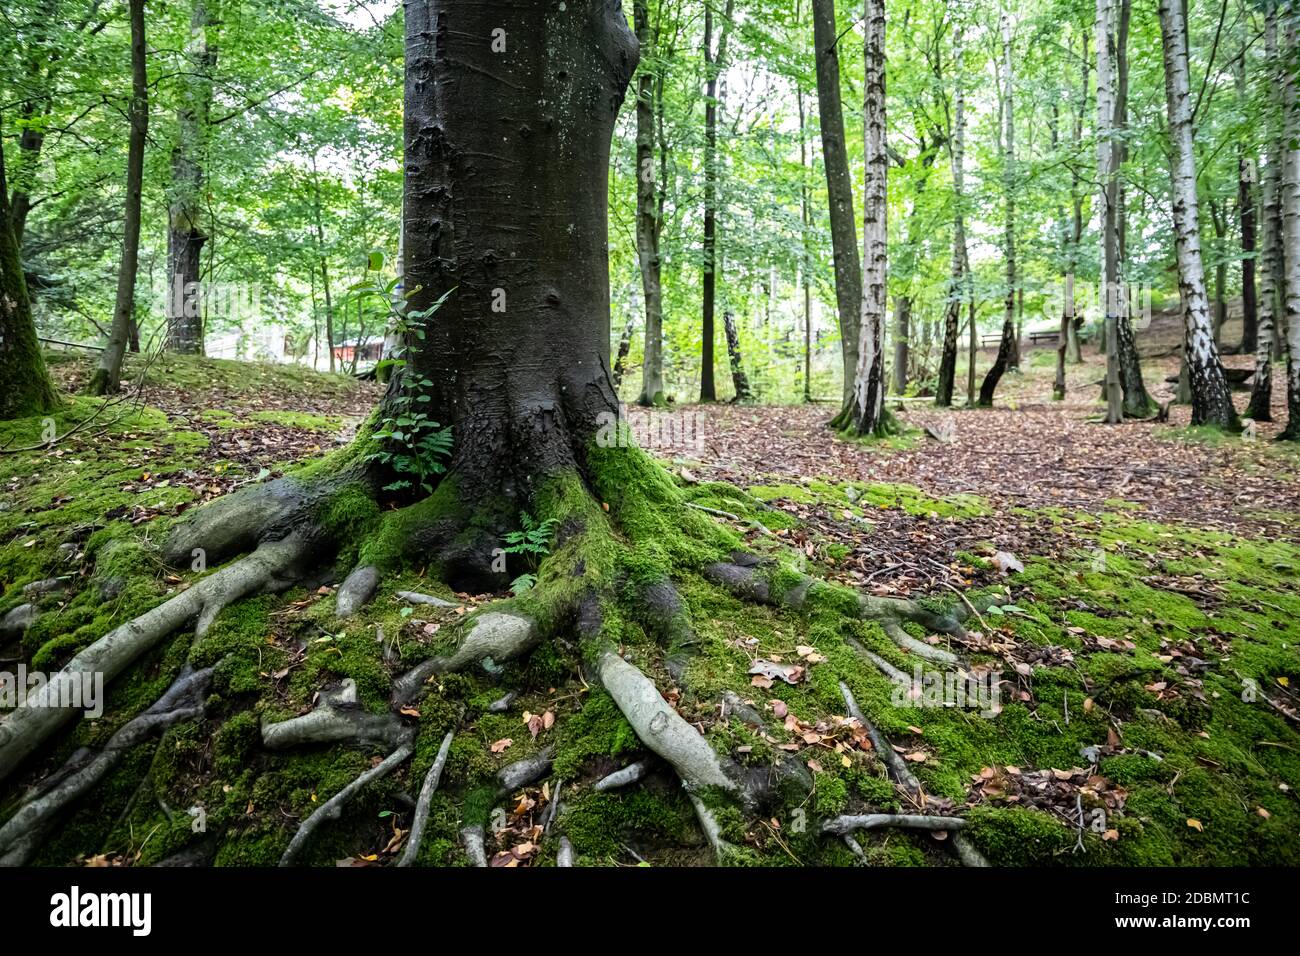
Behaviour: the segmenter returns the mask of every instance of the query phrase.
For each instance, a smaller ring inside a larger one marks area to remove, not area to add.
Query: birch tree
[[[1184,347],[1192,404],[1192,424],[1237,429],[1238,421],[1214,339],[1210,317],[1201,251],[1199,214],[1185,23],[1180,0],[1159,0],[1169,133],[1171,141],[1172,208],[1181,300],[1184,318]],[[1300,392],[1300,370],[1295,381]],[[1300,297],[1295,304],[1300,311]]]
[[[954,24],[953,45],[954,69],[953,114],[953,132],[950,148],[950,156],[953,190],[953,234],[950,277],[944,316],[943,335],[935,403],[940,407],[951,406],[953,397],[963,294],[969,292],[969,282],[964,272],[967,257],[964,212],[965,104],[962,70],[963,40],[963,24],[959,21]]]

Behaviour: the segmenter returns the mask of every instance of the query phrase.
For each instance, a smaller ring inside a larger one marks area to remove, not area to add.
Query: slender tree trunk
[[[862,299],[862,271],[843,119],[837,44],[839,39],[836,24],[834,0],[812,0],[818,101],[823,159],[826,173],[837,307],[843,365],[843,407],[847,410],[852,399],[854,376],[857,368],[859,328]],[[832,424],[839,428],[843,420],[842,414]]]
[[[311,159],[314,217],[319,269],[322,282],[325,307],[325,323],[329,369],[330,373],[335,371],[336,361],[334,350],[334,320],[331,289],[325,245],[319,181],[314,152]]]
[[[743,361],[740,348],[738,330],[733,313],[729,310],[725,310],[723,315],[730,370],[735,394],[734,399],[737,402],[747,401],[752,397],[747,377],[743,367]]]
[[[409,0],[406,7],[405,168],[407,279],[416,316],[449,292],[443,305],[408,342],[409,382],[427,381],[429,416],[454,430],[454,448],[448,470],[459,498],[468,502],[503,501],[511,523],[546,476],[580,470],[600,428],[617,420],[617,402],[609,375],[610,325],[607,232],[608,167],[614,122],[638,59],[636,42],[617,4],[604,0],[568,0],[568,15],[556,16],[554,6],[521,0],[489,5]],[[493,582],[488,550],[465,557],[469,567]]]
[[[1279,177],[1277,168],[1279,153],[1273,152],[1264,173],[1262,186],[1264,225],[1258,273],[1259,285],[1258,316],[1253,383],[1250,401],[1244,413],[1245,417],[1257,421],[1271,421],[1272,373],[1272,354],[1278,304],[1277,288],[1275,283],[1277,230],[1272,225],[1280,211],[1278,200]]]
[[[1106,369],[1104,389],[1107,423],[1120,423],[1123,418],[1123,395],[1120,377],[1118,318],[1121,309],[1117,217],[1117,177],[1119,153],[1115,127],[1116,105],[1113,70],[1115,48],[1114,23],[1114,0],[1097,0],[1096,11],[1097,81],[1097,164],[1102,231],[1101,248],[1101,296],[1104,318]]]
[[[978,404],[982,407],[991,407],[998,383],[1009,365],[1015,345],[1015,319],[1016,287],[1018,283],[1015,238],[1015,200],[1016,178],[1015,164],[1014,81],[1012,53],[1012,29],[1009,13],[1004,9],[1000,15],[1003,61],[1002,65],[1003,81],[1002,103],[1003,125],[1004,254],[1006,269],[1006,285],[1003,327],[997,355],[981,386]]]
[[[893,388],[894,394],[903,395],[907,389],[910,345],[911,299],[907,294],[901,294],[895,297],[894,321],[895,335],[894,339]]]
[[[1238,146],[1238,219],[1240,232],[1242,284],[1243,334],[1239,352],[1248,354],[1256,352],[1258,331],[1258,302],[1256,253],[1257,209],[1258,202],[1257,187],[1258,171],[1255,157],[1244,143]],[[1234,65],[1238,107],[1244,115],[1249,106],[1246,71],[1249,42],[1249,21],[1244,0],[1239,0],[1238,6],[1241,17],[1239,40],[1239,54]]]
[[[713,47],[713,13],[711,4],[705,7],[704,53],[706,76],[705,128],[702,305],[701,402],[717,401],[714,374],[715,319],[717,268],[716,225],[718,201],[718,172],[717,127],[719,77],[724,64],[733,10],[734,0],[727,0],[716,51]]]
[[[1265,82],[1268,89],[1270,110],[1265,147],[1267,160],[1261,179],[1263,221],[1258,273],[1259,286],[1258,321],[1252,394],[1244,416],[1256,421],[1271,421],[1273,363],[1277,342],[1285,338],[1280,332],[1279,323],[1283,310],[1283,291],[1279,280],[1284,273],[1283,252],[1281,245],[1281,220],[1282,166],[1285,161],[1287,147],[1282,135],[1284,129],[1282,96],[1287,84],[1278,51],[1277,8],[1272,6],[1267,12],[1265,22]]]
[[[1280,46],[1282,69],[1281,99],[1284,109],[1283,141],[1285,149],[1281,156],[1282,189],[1281,193],[1282,247],[1287,347],[1287,390],[1288,424],[1279,438],[1300,441],[1300,144],[1300,104],[1293,67],[1300,52],[1297,46],[1297,25],[1293,14],[1282,19],[1282,33]]]
[[[803,318],[804,344],[803,367],[803,402],[812,402],[811,376],[812,372],[811,261],[809,238],[811,222],[811,203],[807,176],[808,168],[808,152],[806,136],[806,117],[802,87],[796,87],[799,116],[801,245],[800,279],[803,295]]]
[[[955,88],[953,94],[953,134],[950,153],[952,170],[954,217],[951,273],[944,316],[942,344],[936,391],[936,405],[943,407],[952,406],[955,381],[961,306],[964,292],[969,297],[970,282],[965,275],[965,263],[967,258],[963,208],[964,196],[964,163],[965,119],[962,62],[963,24],[955,23],[953,36]]]
[[[887,310],[887,189],[888,161],[886,141],[885,0],[866,0],[865,17],[864,133],[866,178],[863,224],[863,289],[859,333],[858,364],[854,379],[854,394],[847,428],[856,435],[881,435],[893,430],[893,423],[883,404],[885,390],[883,344]]]
[[[1185,26],[1180,0],[1159,0],[1159,8],[1166,81],[1167,112],[1173,150],[1172,171],[1173,215],[1181,297],[1184,305],[1184,348],[1192,397],[1192,424],[1234,429],[1238,427],[1237,418],[1213,336],[1206,297],[1201,248]]]
[[[58,407],[59,401],[46,369],[33,318],[18,246],[11,224],[8,187],[2,150],[0,150],[0,421],[40,414]]]
[[[148,122],[148,112],[145,37],[145,0],[128,0],[132,74],[132,96],[128,112],[130,128],[129,132],[123,243],[113,320],[109,336],[87,388],[91,394],[102,395],[116,392],[120,385],[123,358],[128,344],[130,323],[133,315],[141,221],[143,164]]]
[[[625,369],[627,357],[629,353],[635,322],[634,318],[629,317],[625,325],[623,332],[620,337],[618,349],[612,372],[613,385],[616,395],[620,387]]]
[[[1126,276],[1128,258],[1126,196],[1123,180],[1117,167],[1116,192],[1116,217],[1118,260],[1120,271],[1120,283],[1116,290],[1119,308],[1116,318],[1117,346],[1119,361],[1119,375],[1123,401],[1122,412],[1125,417],[1142,418],[1149,416],[1157,407],[1145,387],[1130,306],[1130,290]],[[1115,126],[1121,138],[1118,144],[1118,160],[1121,165],[1128,159],[1127,141],[1129,80],[1128,41],[1131,16],[1131,0],[1119,0],[1120,5],[1115,47],[1117,83],[1115,111]]]
[[[203,354],[203,296],[200,289],[201,251],[207,237],[201,223],[205,157],[212,92],[211,74],[216,64],[217,52],[215,44],[209,44],[208,29],[210,25],[209,0],[193,0],[186,76],[181,79],[181,102],[177,111],[177,139],[172,154],[172,185],[168,229],[168,260],[169,268],[166,349],[183,354]]]
[[[654,74],[644,62],[637,81],[636,127],[637,191],[636,239],[645,307],[645,335],[641,393],[637,402],[645,406],[664,403],[661,260],[659,251],[661,226],[657,188],[655,169],[655,148],[656,110],[663,107],[656,103]],[[646,0],[634,0],[634,24],[643,57],[650,55],[657,40],[652,34]]]

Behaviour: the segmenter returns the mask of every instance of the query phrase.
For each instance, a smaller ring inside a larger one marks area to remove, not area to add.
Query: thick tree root
[[[379,572],[373,565],[368,565],[355,568],[340,585],[336,592],[336,618],[345,619],[354,614],[372,598],[379,582]]]
[[[549,773],[553,763],[554,746],[547,746],[533,756],[508,764],[498,772],[497,777],[500,787],[497,796],[502,796],[524,787],[532,785]]]
[[[911,637],[901,626],[904,622],[916,623],[929,630],[960,637],[965,633],[962,624],[964,609],[941,613],[909,600],[859,595],[857,611],[860,618],[880,623],[887,636],[903,649],[927,660],[939,663],[956,663],[958,659],[954,654]],[[803,608],[810,594],[829,585],[811,576],[799,575],[779,590],[773,586],[768,574],[772,563],[753,555],[736,552],[731,561],[709,564],[703,570],[705,577],[744,600],[799,610]]]
[[[119,729],[98,753],[79,752],[13,815],[0,830],[0,866],[20,866],[26,864],[59,814],[99,783],[128,751],[152,735],[159,733],[181,721],[202,715],[204,698],[211,679],[212,667],[194,671],[187,668],[157,702]]]
[[[381,746],[391,749],[409,740],[414,733],[394,714],[373,714],[361,708],[357,701],[355,683],[349,678],[333,691],[322,694],[318,705],[307,714],[276,723],[262,724],[262,744],[270,750],[281,750],[311,744],[345,743],[356,747]]]
[[[843,815],[823,822],[821,828],[823,833],[841,836],[849,834],[857,830],[884,827],[910,828],[937,831],[954,831],[966,827],[966,820],[957,817],[910,814],[867,814],[863,815]]]
[[[283,590],[296,578],[295,568],[311,552],[308,537],[295,532],[282,539],[263,543],[251,554],[215,572],[151,610],[122,625],[78,653],[21,708],[11,712],[0,724],[0,781],[7,777],[21,762],[55,732],[74,718],[78,711],[66,702],[78,700],[79,688],[98,677],[106,685],[122,673],[133,661],[196,618],[195,635],[202,636],[220,611],[235,600],[266,590]]]
[[[455,732],[449,731],[444,738],[433,764],[425,778],[418,799],[406,845],[400,858],[396,865],[400,867],[408,867],[413,864],[418,853],[424,830],[429,815],[432,798],[438,786]]]
[[[467,856],[472,866],[486,868],[488,864],[484,847],[484,831],[482,826],[473,825],[462,828],[459,835]]]
[[[338,792],[302,822],[279,861],[279,867],[290,866],[314,831],[325,822],[338,819],[347,803],[367,784],[388,774],[413,754],[414,746],[409,742],[401,745],[378,764],[364,772]]]
[[[637,668],[607,649],[601,653],[596,663],[597,676],[644,745],[672,766],[689,790],[698,791],[712,787],[734,792],[740,789],[733,773],[729,775],[719,756],[695,728],[689,724],[663,699],[654,683]]]
[[[457,650],[448,657],[432,658],[421,663],[395,680],[393,684],[391,699],[395,705],[402,706],[416,700],[428,679],[438,674],[455,672],[473,664],[482,664],[489,669],[520,656],[535,646],[541,640],[541,634],[535,622],[530,618],[510,612],[485,610],[474,615],[466,625],[466,632]]]

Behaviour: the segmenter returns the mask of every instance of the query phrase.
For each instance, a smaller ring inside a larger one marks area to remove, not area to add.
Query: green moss
[[[601,690],[594,690],[586,699],[580,712],[562,722],[558,728],[554,768],[554,772],[559,778],[572,780],[580,776],[586,763],[596,757],[612,758],[638,750],[640,743],[633,730],[609,695]]]

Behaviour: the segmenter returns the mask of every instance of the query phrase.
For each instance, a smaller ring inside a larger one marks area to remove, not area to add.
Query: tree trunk
[[[1119,359],[1119,376],[1123,400],[1122,412],[1125,417],[1145,418],[1155,410],[1156,405],[1145,388],[1130,308],[1130,289],[1125,277],[1127,265],[1127,228],[1126,199],[1123,181],[1116,177],[1116,216],[1118,259],[1120,271],[1120,282],[1117,291],[1119,309],[1116,316],[1117,348]],[[1120,0],[1116,42],[1117,88],[1116,96],[1115,125],[1119,132],[1118,161],[1121,167],[1128,157],[1127,141],[1129,78],[1128,43],[1131,14],[1131,0]]]
[[[1237,418],[1214,339],[1208,309],[1202,260],[1185,27],[1180,0],[1159,0],[1159,5],[1166,84],[1167,112],[1173,151],[1172,164],[1173,215],[1181,297],[1184,308],[1184,344],[1192,402],[1192,424],[1234,429],[1238,427]]]
[[[936,405],[943,407],[952,406],[960,327],[960,317],[963,293],[969,294],[970,283],[965,274],[965,263],[967,258],[963,208],[964,184],[965,104],[962,70],[962,24],[956,23],[953,38],[955,87],[953,95],[954,108],[953,133],[950,153],[952,170],[954,214],[951,274],[944,317],[942,348],[936,388]]]
[[[752,397],[747,377],[743,367],[743,361],[740,349],[738,331],[733,314],[730,310],[725,310],[723,315],[729,362],[735,395],[734,400],[738,402],[747,401]]]
[[[655,112],[662,107],[655,95],[655,76],[644,61],[637,82],[636,126],[637,198],[636,240],[645,308],[645,334],[641,392],[637,403],[647,406],[664,403],[661,261],[659,247],[662,224],[659,213],[660,205],[655,193],[663,187],[655,181]],[[652,36],[646,0],[634,0],[634,18],[636,33],[643,57],[650,55],[656,40]]]
[[[41,414],[56,408],[59,402],[45,366],[31,310],[18,244],[11,225],[8,187],[2,150],[0,150],[0,384],[0,421]]]
[[[907,294],[895,296],[894,325],[895,329],[892,386],[895,395],[901,395],[905,393],[908,382],[910,339],[911,299]]]
[[[604,414],[618,415],[609,370],[610,324],[607,246],[607,175],[614,120],[637,61],[637,47],[617,5],[606,0],[569,0],[570,15],[559,17],[547,6],[518,0],[502,7],[411,1],[406,12],[405,191],[408,214],[405,273],[412,295],[411,312],[425,336],[411,335],[402,387],[430,395],[429,416],[454,430],[455,448],[449,468],[461,496],[469,501],[505,500],[524,508],[542,478],[581,463]],[[419,318],[447,293],[447,299],[432,318]]]
[[[884,376],[883,341],[887,309],[887,192],[888,160],[886,144],[885,0],[867,0],[865,11],[866,25],[864,49],[864,128],[866,177],[863,224],[863,282],[857,366],[854,379],[854,393],[847,428],[856,435],[879,435],[893,430],[892,422],[883,405],[885,386]]]
[[[620,338],[617,353],[612,372],[612,381],[616,395],[620,387],[625,369],[627,357],[630,351],[631,339],[635,323],[634,318],[629,317]]]
[[[1113,0],[1097,0],[1096,38],[1097,54],[1097,163],[1100,211],[1102,226],[1101,249],[1101,297],[1104,319],[1106,366],[1104,385],[1107,423],[1120,423],[1123,418],[1123,396],[1120,375],[1118,326],[1120,303],[1117,215],[1117,177],[1119,152],[1115,129],[1116,103],[1112,65],[1115,49]]]
[[[330,284],[327,257],[325,251],[323,222],[318,171],[316,167],[316,157],[314,151],[311,158],[311,165],[313,196],[313,205],[319,269],[322,281],[325,306],[325,324],[329,371],[335,372],[336,360],[333,348],[335,342],[331,288]]]
[[[705,6],[704,60],[706,73],[703,240],[701,379],[700,402],[716,402],[714,374],[715,319],[717,270],[716,223],[718,200],[717,118],[719,76],[723,67],[732,16],[734,0],[727,0],[716,52],[713,47],[713,5]]]
[[[809,246],[809,235],[811,223],[811,202],[807,177],[808,167],[808,153],[806,135],[806,117],[803,90],[801,86],[795,86],[799,116],[800,171],[801,258],[800,267],[800,283],[803,295],[804,352],[803,359],[803,401],[808,404],[813,399],[811,381],[812,371],[811,258]]]
[[[1287,348],[1287,391],[1288,423],[1280,438],[1300,441],[1300,144],[1300,105],[1293,68],[1298,52],[1296,23],[1293,16],[1283,18],[1281,44],[1281,101],[1284,107],[1283,151],[1281,155],[1282,246]]]
[[[1268,87],[1270,111],[1265,147],[1267,160],[1261,179],[1263,221],[1258,273],[1259,284],[1258,321],[1252,394],[1244,416],[1256,421],[1271,421],[1273,361],[1277,343],[1286,336],[1280,334],[1279,323],[1283,309],[1281,279],[1284,272],[1283,253],[1281,246],[1281,214],[1282,168],[1286,155],[1286,145],[1283,139],[1282,95],[1287,85],[1278,54],[1277,8],[1271,8],[1265,16],[1265,82]]]
[[[112,326],[96,370],[87,386],[90,394],[101,395],[115,392],[119,389],[123,358],[128,343],[130,322],[133,314],[135,285],[138,268],[144,152],[147,134],[148,112],[145,37],[145,0],[128,0],[132,72],[132,96],[128,113],[130,126],[128,149],[123,243]]]
[[[201,251],[207,237],[201,226],[204,174],[203,167],[212,93],[211,73],[216,65],[217,48],[208,42],[209,13],[208,0],[193,0],[189,46],[187,50],[188,72],[182,79],[181,103],[177,111],[177,139],[172,154],[172,186],[168,230],[168,260],[169,268],[166,349],[181,354],[203,354],[203,297],[200,287]]]
[[[1003,60],[1002,64],[1003,84],[1002,100],[1003,132],[1004,251],[1006,270],[1006,284],[1003,327],[996,358],[981,384],[978,405],[991,408],[998,383],[1009,365],[1015,345],[1015,316],[1017,273],[1015,238],[1015,195],[1016,181],[1015,164],[1013,67],[1012,52],[1012,31],[1010,15],[1003,9],[1000,19]]]
[[[843,365],[843,406],[847,409],[852,399],[854,376],[857,368],[860,313],[862,305],[862,268],[858,244],[853,196],[844,129],[834,0],[812,0],[818,101],[823,158],[826,174],[837,308]]]

